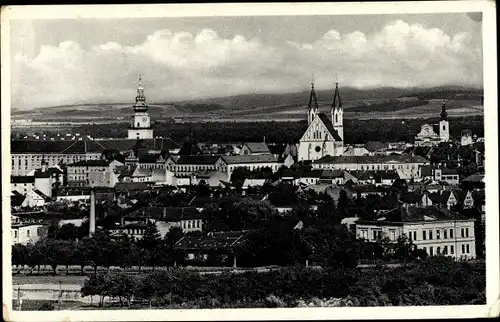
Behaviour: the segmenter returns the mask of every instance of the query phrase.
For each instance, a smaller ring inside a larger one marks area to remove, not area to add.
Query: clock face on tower
[[[142,120],[143,123],[145,124],[147,121],[147,117],[143,117]]]
[[[321,151],[321,147],[320,146],[316,146],[315,149],[316,152],[320,152]]]

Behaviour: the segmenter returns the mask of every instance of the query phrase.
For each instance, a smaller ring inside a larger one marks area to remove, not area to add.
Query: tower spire
[[[338,84],[338,79],[335,83],[335,87],[333,100],[332,105],[332,109],[338,108],[342,108],[342,101],[340,97],[339,89]]]
[[[440,114],[441,120],[447,120],[446,103],[446,102],[444,99],[442,102],[442,109]]]
[[[315,80],[311,81],[311,90],[309,104],[308,106],[309,110],[312,109],[318,109],[317,97],[316,96],[314,85],[314,81]]]
[[[142,84],[142,76],[140,73],[139,78],[139,83],[137,87],[137,95],[135,99],[135,103],[134,108],[135,111],[147,111],[146,98],[144,94],[144,88]]]

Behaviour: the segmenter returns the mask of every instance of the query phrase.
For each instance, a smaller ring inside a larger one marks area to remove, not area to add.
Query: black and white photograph
[[[499,315],[498,254],[498,152],[495,3],[490,1],[409,2],[405,3],[302,3],[52,6],[2,7],[2,120],[3,316],[6,321],[213,320],[353,318],[495,317]]]

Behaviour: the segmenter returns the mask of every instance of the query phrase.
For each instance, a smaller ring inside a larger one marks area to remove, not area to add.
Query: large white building
[[[137,95],[135,99],[134,111],[128,132],[128,139],[149,139],[153,138],[153,129],[151,123],[150,116],[148,112],[148,107],[146,104],[146,98],[144,95],[144,89],[142,85],[142,80],[143,79],[139,78],[139,84],[137,88]]]
[[[308,107],[308,127],[301,139],[300,139],[298,151],[298,161],[309,160],[316,160],[326,156],[336,156],[340,155],[344,152],[343,141],[343,110],[337,82],[336,85],[333,101],[331,108],[331,122],[324,113],[320,113],[316,95],[314,88],[313,82]]]
[[[421,167],[430,163],[428,160],[421,156],[403,155],[381,155],[379,156],[328,156],[315,161],[312,164],[312,169],[348,170],[365,171],[370,170],[374,171],[389,170],[393,170],[397,171],[399,178],[407,180],[412,178],[415,179],[421,179]]]
[[[389,238],[390,242],[397,242],[398,238],[404,235],[411,240],[414,245],[419,249],[423,249],[429,256],[438,255],[450,256],[457,259],[474,259],[476,256],[474,226],[474,219],[470,219],[460,214],[430,206],[431,207],[405,207],[397,208],[381,214],[377,218],[370,220],[359,219],[356,223],[356,232],[358,238],[362,238],[370,242],[375,242],[385,237]]]
[[[447,102],[443,101],[442,106],[442,110],[440,114],[440,118],[439,127],[436,131],[432,125],[426,124],[422,125],[421,130],[415,137],[415,146],[429,146],[436,145],[442,142],[447,142],[450,140],[449,129],[449,123],[447,117],[446,107],[446,103]]]

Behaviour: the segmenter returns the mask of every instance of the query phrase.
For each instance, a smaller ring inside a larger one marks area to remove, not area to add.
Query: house
[[[240,155],[260,155],[271,154],[269,147],[263,142],[244,142],[239,152]]]
[[[165,168],[171,172],[172,172],[175,177],[190,177],[192,173],[200,172],[198,171],[203,170],[221,170],[217,168],[217,163],[221,157],[220,156],[202,155],[182,155],[180,156],[171,156],[166,160],[165,164]]]
[[[421,168],[421,174],[422,180],[427,181],[425,180],[430,180],[438,182],[445,182],[450,185],[459,185],[459,175],[457,169],[452,169],[442,166],[436,167],[429,165],[423,165]]]
[[[321,174],[319,182],[322,183],[330,184],[335,185],[341,185],[344,183],[345,173],[344,171],[323,170]]]
[[[261,187],[265,185],[268,180],[266,179],[256,179],[246,178],[243,183],[242,188],[243,189],[247,189],[250,187]]]
[[[198,237],[182,237],[174,246],[174,250],[183,253],[183,260],[187,262],[207,262],[209,259],[209,255],[215,254],[221,257],[221,263],[231,263],[233,267],[237,267],[237,248],[245,242],[248,231],[222,231],[220,232],[211,232],[204,236]]]
[[[472,259],[476,258],[474,228],[474,220],[457,213],[431,206],[422,208],[418,207],[400,207],[377,215],[369,219],[361,219],[356,222],[356,233],[358,238],[362,238],[370,242],[377,242],[386,236],[393,243],[397,242],[398,238],[402,236],[409,238],[418,249],[423,249],[429,256],[438,255],[450,256],[456,259]]]
[[[209,187],[220,187],[222,186],[222,182],[220,182],[226,180],[226,175],[223,173],[219,171],[215,170],[199,170],[199,171],[192,174],[191,177],[191,185],[197,185],[201,183],[201,182],[205,182]]]
[[[474,201],[473,196],[471,191],[461,190],[447,190],[431,195],[431,198],[435,204],[438,204],[449,209],[453,206],[458,204],[465,208],[470,208],[474,207]]]
[[[400,198],[399,199],[402,204],[406,207],[411,206],[419,207],[423,207],[432,206],[432,201],[429,196],[429,193],[426,191],[422,192],[418,192],[412,191],[413,192],[408,192],[402,193]]]
[[[483,174],[473,174],[462,180],[462,185],[467,187],[471,189],[484,189],[485,185],[485,175]]]
[[[120,225],[111,229],[112,233],[116,235],[124,232],[128,234],[130,229],[133,236],[142,236],[143,232],[148,223],[154,223],[156,226],[162,238],[174,227],[179,227],[185,232],[202,231],[204,220],[203,222],[204,216],[194,207],[145,207],[128,214],[124,215],[121,219]]]
[[[313,162],[312,165],[313,169],[326,169],[333,170],[356,171],[394,170],[398,171],[398,176],[402,179],[421,178],[420,169],[422,166],[430,163],[428,160],[420,156],[404,155],[376,155],[374,156],[327,156]]]
[[[221,156],[216,162],[216,169],[227,174],[227,181],[231,181],[231,176],[233,172],[236,168],[245,168],[251,171],[257,170],[261,170],[265,168],[269,168],[275,173],[283,164],[279,162],[278,158],[270,154],[263,154],[261,155],[248,155],[226,156]]]
[[[44,206],[52,200],[49,196],[45,195],[44,193],[37,189],[32,190],[26,194],[26,196],[21,205],[21,207],[42,207]]]
[[[119,166],[123,166],[124,164],[116,160],[111,160],[113,161],[98,159],[100,160],[83,160],[67,165],[67,180],[68,186],[81,187],[95,186],[114,187],[118,181],[118,176],[115,172],[114,169]]]
[[[12,245],[17,244],[21,244],[26,245],[30,243],[36,243],[40,239],[43,234],[44,225],[36,223],[29,223],[25,224],[11,224],[11,237]]]
[[[149,182],[154,183],[161,182],[165,182],[167,181],[167,177],[166,170],[161,168],[146,168],[136,167],[134,171],[131,176],[131,181],[134,182]]]
[[[306,185],[318,183],[322,175],[323,171],[321,170],[312,170],[310,171],[305,171],[301,173],[298,179],[298,183],[301,183]]]
[[[364,145],[349,145],[351,146],[346,146],[346,148],[343,154],[341,155],[348,156],[360,156],[369,155],[370,153],[370,151],[366,149]]]
[[[357,197],[359,196],[361,197],[365,197],[369,195],[374,194],[381,196],[382,196],[389,191],[388,188],[382,187],[383,186],[367,185],[360,184],[358,185],[344,185],[344,190],[348,192],[352,195]]]
[[[371,184],[379,186],[380,185],[384,185],[388,186],[394,184],[395,180],[400,179],[398,172],[394,170],[377,171],[369,170],[362,171],[348,171],[348,178],[352,180],[353,182],[361,184]]]

